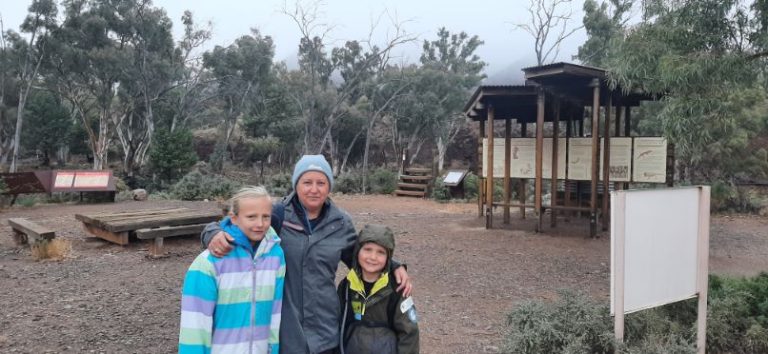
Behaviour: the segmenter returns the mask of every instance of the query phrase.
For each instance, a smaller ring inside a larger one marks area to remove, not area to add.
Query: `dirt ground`
[[[152,201],[91,205],[50,205],[3,210],[0,219],[0,353],[170,353],[176,350],[182,277],[189,264],[200,250],[198,237],[167,238],[164,245],[169,257],[153,259],[147,257],[147,243],[134,240],[125,248],[86,235],[74,217],[76,213],[181,206],[199,209],[216,209],[216,203],[197,202]],[[496,214],[495,223],[502,229],[486,230],[474,204],[440,204],[427,200],[378,196],[335,196],[335,200],[350,213],[358,226],[367,223],[385,223],[397,231],[396,257],[408,264],[410,274],[415,280],[415,299],[420,315],[422,353],[496,353],[502,344],[501,332],[506,313],[520,302],[535,299],[555,299],[559,289],[573,289],[585,292],[597,299],[609,300],[609,237],[605,233],[598,239],[588,239],[588,225],[582,222],[560,220],[557,229],[541,234],[533,233],[532,219],[522,220],[513,212],[511,225],[502,225],[500,212]],[[748,216],[717,216],[712,219],[710,270],[716,274],[749,275],[768,270],[768,219]],[[29,249],[15,247],[6,219],[12,217],[25,217],[57,230],[57,236],[72,242],[71,257],[61,261],[32,261]]]

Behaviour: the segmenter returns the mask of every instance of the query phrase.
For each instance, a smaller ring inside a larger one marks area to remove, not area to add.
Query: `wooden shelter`
[[[640,92],[608,87],[606,80],[606,71],[598,68],[566,63],[556,63],[523,69],[526,81],[525,85],[511,86],[479,86],[463,109],[468,117],[479,123],[479,139],[478,156],[482,157],[486,148],[485,160],[478,164],[477,174],[482,180],[478,202],[479,214],[486,216],[486,228],[493,228],[492,206],[503,206],[504,223],[510,223],[510,207],[519,207],[523,219],[527,208],[532,208],[537,218],[537,231],[542,230],[545,207],[542,202],[542,197],[545,177],[551,183],[551,202],[546,208],[551,209],[551,225],[556,226],[556,211],[579,212],[588,212],[590,217],[590,235],[595,237],[599,217],[603,228],[607,230],[609,209],[607,195],[598,201],[599,194],[610,189],[609,168],[600,169],[600,153],[605,161],[611,161],[610,137],[630,136],[631,117],[629,107],[638,106],[642,100],[653,100],[653,96]],[[520,138],[530,137],[529,125],[533,124],[535,140],[535,164],[532,172],[535,188],[533,205],[527,203],[525,190],[529,178],[521,178],[518,204],[510,200],[510,173],[512,156],[511,137],[513,119],[520,125]],[[559,156],[558,151],[564,149],[557,144],[568,143],[568,137],[591,137],[591,170],[589,174],[589,203],[571,204],[572,190],[587,189],[584,183],[568,180],[568,176],[558,176],[558,170],[563,171],[563,156]],[[493,188],[494,168],[494,140],[499,140],[492,123],[498,120],[505,121],[504,144],[503,202],[495,203],[493,199]],[[543,175],[544,165],[544,126],[551,122],[551,139],[551,169],[548,177]],[[590,132],[584,132],[585,121],[590,122]],[[558,189],[562,189],[564,195],[558,200]],[[561,132],[561,121],[565,126],[565,134]],[[605,147],[601,152],[601,136]],[[627,186],[623,183],[614,187],[622,188]],[[482,179],[484,169],[487,175]],[[562,185],[557,181],[565,179]],[[598,131],[602,123],[603,131]]]

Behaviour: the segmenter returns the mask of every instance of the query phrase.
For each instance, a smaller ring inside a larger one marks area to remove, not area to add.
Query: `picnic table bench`
[[[30,243],[35,244],[45,241],[49,241],[55,238],[55,232],[47,227],[35,223],[23,218],[9,218],[8,222],[14,233],[14,240],[17,245],[22,245]]]
[[[216,211],[200,211],[187,208],[165,208],[145,210],[101,213],[75,214],[76,219],[82,222],[85,230],[90,234],[108,241],[122,245],[128,245],[130,236],[134,236],[138,239],[149,239],[154,240],[149,249],[152,256],[162,256],[163,241],[165,237],[170,237],[186,235],[199,235],[204,228],[206,224],[221,219],[221,213]]]

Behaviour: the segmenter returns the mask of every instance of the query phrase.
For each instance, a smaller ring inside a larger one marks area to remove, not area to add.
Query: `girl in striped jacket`
[[[179,353],[248,353],[252,354],[279,353],[279,333],[285,269],[285,260],[279,237],[270,226],[272,202],[264,187],[246,187],[238,192],[231,200],[231,216],[221,221],[221,228],[234,237],[234,250],[222,258],[213,257],[208,250],[203,251],[194,261],[186,274],[182,291]]]

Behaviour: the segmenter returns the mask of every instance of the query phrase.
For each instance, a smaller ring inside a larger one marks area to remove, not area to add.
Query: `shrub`
[[[376,194],[392,194],[395,190],[397,188],[398,174],[385,168],[378,168],[369,174],[368,183],[370,192]]]
[[[584,296],[568,291],[561,291],[559,301],[549,304],[538,301],[532,301],[524,303],[512,311],[507,318],[508,332],[504,349],[504,353],[526,353],[530,354],[559,353],[613,353],[612,322],[607,306],[593,302]]]
[[[240,184],[225,177],[218,175],[204,175],[196,170],[186,175],[178,182],[171,187],[170,194],[173,198],[182,200],[227,199],[240,187]]]
[[[335,182],[334,191],[346,194],[354,193],[358,193],[362,192],[362,176],[357,172],[352,171],[343,174],[335,178]]]
[[[23,207],[31,207],[38,203],[39,202],[37,197],[35,196],[23,196],[16,199],[15,204],[16,204]]]
[[[731,183],[720,181],[715,181],[711,187],[711,210],[717,212],[730,212],[757,213],[763,206],[765,202],[753,193],[751,193],[748,189],[739,187]]]
[[[285,173],[278,173],[270,176],[267,182],[267,187],[270,192],[273,196],[281,197],[287,195],[289,191],[293,190],[291,182],[291,174]]]
[[[609,316],[607,304],[592,302],[581,296],[565,291],[557,302],[549,303],[532,301],[523,304],[509,314],[505,353],[599,353],[610,352],[615,345],[618,352],[626,354],[667,353],[680,354],[695,353],[695,329],[697,300],[691,299],[631,314],[626,317],[626,342],[619,344],[613,343],[613,319]],[[717,354],[768,353],[768,272],[751,278],[722,278],[714,275],[710,276],[709,289],[707,331],[707,352]]]
[[[465,176],[464,180],[465,198],[470,199],[476,199],[478,195],[478,189],[479,179],[477,175],[472,172],[468,172]]]
[[[768,301],[768,273],[762,273],[755,277],[749,278],[723,278],[715,276],[710,276],[709,308],[707,350],[712,353],[763,353],[768,352]]]
[[[438,178],[434,180],[431,193],[431,198],[437,201],[447,201],[451,199],[449,188],[446,186],[441,178]]]

